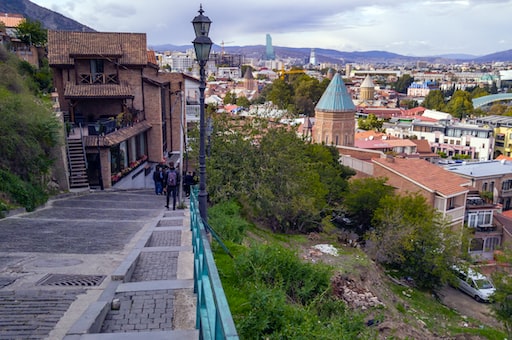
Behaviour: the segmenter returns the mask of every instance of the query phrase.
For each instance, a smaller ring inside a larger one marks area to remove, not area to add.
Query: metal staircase
[[[88,188],[89,184],[87,172],[87,164],[85,156],[85,151],[82,139],[73,139],[67,138],[67,152],[69,171],[69,181],[70,189],[81,188]]]

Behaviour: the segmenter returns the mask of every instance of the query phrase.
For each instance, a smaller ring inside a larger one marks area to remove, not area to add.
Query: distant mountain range
[[[76,21],[68,18],[58,13],[35,4],[27,0],[0,0],[0,12],[16,14],[21,14],[26,18],[39,21],[42,23],[45,28],[55,30],[76,31],[93,32],[95,30]]]
[[[459,54],[451,54],[435,56],[415,57],[401,55],[384,51],[345,52],[329,49],[315,48],[316,60],[320,63],[328,62],[335,63],[351,63],[396,64],[403,65],[423,61],[443,64],[465,62],[485,63],[494,62],[512,62],[512,49],[482,56]],[[94,32],[95,30],[74,20],[68,18],[58,13],[35,4],[28,0],[1,0],[0,5],[0,12],[22,14],[25,18],[40,21],[46,29],[75,31]],[[281,58],[296,58],[307,63],[311,52],[311,48],[294,48],[274,46],[275,54]],[[224,46],[224,52],[240,54],[250,58],[261,58],[265,52],[265,45],[254,45],[250,46]],[[165,45],[150,45],[149,47],[157,51],[183,51],[192,48],[192,44],[179,46],[167,44]],[[221,46],[214,45],[213,50],[220,52]]]

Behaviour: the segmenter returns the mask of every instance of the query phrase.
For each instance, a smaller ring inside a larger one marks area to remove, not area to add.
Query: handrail
[[[215,263],[207,233],[203,222],[200,216],[198,204],[198,189],[191,190],[190,209],[190,216],[192,235],[192,242],[194,253],[194,291],[197,295],[196,326],[200,334],[200,339],[211,340],[237,340],[239,339],[229,307]]]

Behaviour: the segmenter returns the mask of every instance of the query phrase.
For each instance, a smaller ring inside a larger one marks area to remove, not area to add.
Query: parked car
[[[464,269],[454,266],[453,268],[456,276],[457,288],[469,295],[479,302],[488,302],[495,291],[495,288],[491,281],[484,275],[470,268]]]

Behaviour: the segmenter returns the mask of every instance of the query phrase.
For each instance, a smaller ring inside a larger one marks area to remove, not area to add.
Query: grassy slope
[[[335,266],[336,270],[349,276],[378,297],[385,305],[384,309],[365,310],[366,319],[374,318],[381,323],[373,327],[379,328],[379,338],[414,339],[423,339],[472,335],[482,339],[505,339],[505,334],[477,320],[470,319],[443,305],[430,294],[400,285],[390,280],[388,276],[370,260],[362,250],[340,245],[336,239],[336,233],[306,236],[302,235],[283,235],[275,234],[253,227],[249,227],[243,246],[231,244],[230,249],[235,257],[243,252],[244,248],[256,243],[277,244],[297,250],[298,255],[305,261],[322,262]],[[245,301],[238,293],[238,288],[223,276],[223,285],[230,304],[235,321],[246,311]],[[315,252],[312,256],[311,245],[325,243],[334,244],[339,250],[339,256],[324,255],[320,256]],[[217,246],[216,259],[220,273],[232,271],[233,261]]]

